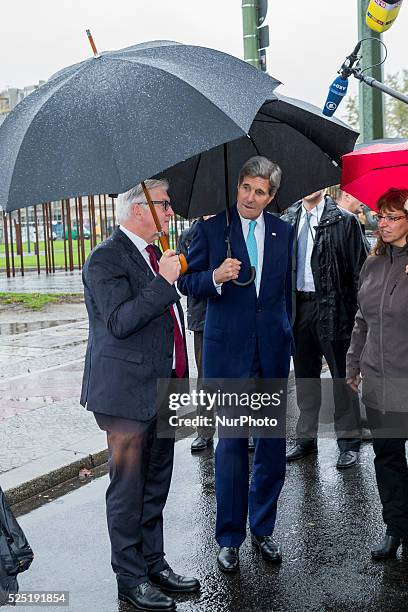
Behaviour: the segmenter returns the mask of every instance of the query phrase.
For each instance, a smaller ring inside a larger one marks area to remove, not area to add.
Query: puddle
[[[0,325],[0,336],[4,336],[15,335],[37,330],[41,329],[45,329],[58,326],[76,322],[76,319],[71,319],[63,320],[58,320],[31,321],[27,322],[17,322],[5,323]]]

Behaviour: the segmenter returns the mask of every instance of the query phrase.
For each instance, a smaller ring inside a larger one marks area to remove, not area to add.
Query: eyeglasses
[[[406,215],[399,216],[387,215],[377,214],[377,218],[378,222],[383,221],[391,222],[395,222],[401,219],[406,218]]]
[[[160,201],[152,201],[152,204],[155,205],[161,205],[163,209],[165,212],[170,209],[172,205],[171,201],[167,200],[162,200]],[[137,202],[137,204],[148,206],[147,202]]]
[[[164,211],[166,212],[172,205],[170,201],[168,200],[164,200],[160,201],[153,201],[151,202],[155,205],[161,205]]]

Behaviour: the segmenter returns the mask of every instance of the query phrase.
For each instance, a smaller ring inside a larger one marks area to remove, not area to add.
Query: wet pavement
[[[88,321],[84,303],[64,304],[50,304],[41,310],[34,312],[18,305],[11,307],[0,306],[0,483],[4,490],[19,488],[18,499],[25,494],[23,483],[33,482],[52,472],[54,480],[66,476],[65,467],[82,460],[86,464],[105,451],[106,447],[105,435],[97,428],[93,415],[79,404],[84,358],[88,333]],[[192,332],[187,336],[192,375],[196,374],[194,363]],[[48,480],[36,483],[38,487],[48,486]],[[49,286],[42,285],[49,292]],[[27,487],[27,493],[33,489]]]
[[[214,538],[215,507],[213,474],[214,464],[212,449],[193,457],[189,450],[190,439],[176,443],[174,475],[165,514],[165,540],[168,561],[176,571],[197,576],[203,585],[200,594],[176,598],[178,610],[186,612],[276,612],[283,611],[350,612],[363,611],[378,612],[408,609],[408,561],[401,558],[381,563],[370,561],[370,547],[384,533],[376,488],[371,444],[363,444],[359,466],[339,472],[334,466],[337,454],[335,442],[331,440],[320,441],[319,454],[288,467],[286,481],[280,501],[275,537],[283,546],[284,562],[279,566],[268,565],[252,547],[248,536],[240,551],[241,568],[239,575],[227,576],[219,572],[215,563],[217,548]],[[36,554],[31,569],[19,578],[21,590],[70,590],[70,610],[77,612],[130,612],[133,608],[117,601],[115,579],[110,567],[109,544],[105,519],[104,498],[108,477],[103,476],[18,518]]]
[[[83,293],[83,288],[80,269],[69,272],[58,270],[55,273],[47,274],[43,271],[39,274],[35,271],[27,271],[23,277],[17,272],[15,277],[7,278],[5,273],[0,274],[0,292],[25,292],[56,293]]]

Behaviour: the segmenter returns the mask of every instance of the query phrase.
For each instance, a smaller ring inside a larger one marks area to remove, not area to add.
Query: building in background
[[[0,124],[2,123],[9,112],[14,109],[17,104],[36,89],[46,82],[43,80],[41,80],[37,83],[39,84],[27,86],[21,89],[17,88],[9,88],[0,92]]]

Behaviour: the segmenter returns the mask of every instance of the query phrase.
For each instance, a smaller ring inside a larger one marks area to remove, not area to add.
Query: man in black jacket
[[[187,376],[187,361],[182,310],[179,305],[179,295],[174,284],[180,273],[179,259],[172,250],[162,254],[152,243],[158,234],[141,186],[137,186],[118,197],[117,219],[120,224],[111,236],[92,251],[84,267],[83,276],[85,299],[89,320],[89,332],[81,399],[81,403],[93,412],[100,428],[106,431],[109,454],[110,482],[106,496],[107,516],[111,547],[112,567],[117,577],[119,597],[139,609],[158,610],[175,610],[175,601],[158,590],[162,589],[167,593],[193,592],[199,589],[198,580],[175,574],[165,560],[163,548],[163,510],[169,490],[173,462],[174,438],[157,436],[158,404],[157,379],[181,378]],[[146,181],[163,230],[167,232],[172,211],[165,180]]]
[[[335,406],[334,421],[340,454],[337,463],[338,468],[352,467],[356,462],[360,445],[361,431],[358,396],[350,393],[345,384],[345,361],[357,308],[357,294],[359,273],[366,256],[362,234],[355,216],[339,208],[329,196],[323,196],[323,191],[318,191],[304,198],[290,208],[282,218],[295,227],[296,242],[294,250],[292,271],[293,291],[292,306],[296,351],[294,359],[298,405],[300,412],[296,430],[296,445],[286,454],[289,462],[317,452],[317,435],[319,415],[321,404],[321,384],[320,379],[323,355],[328,365],[333,379],[334,402]]]

